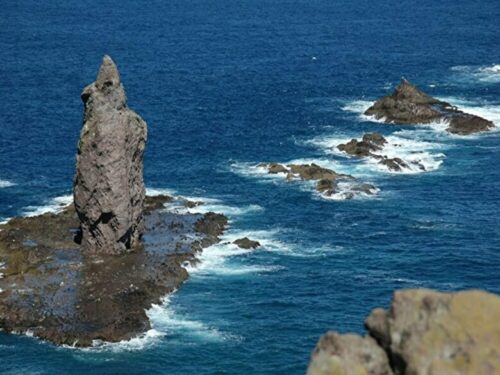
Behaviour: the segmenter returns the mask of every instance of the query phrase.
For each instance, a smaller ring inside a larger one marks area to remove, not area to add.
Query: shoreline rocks
[[[139,247],[144,228],[144,219],[143,215],[145,192],[143,176],[143,158],[147,135],[147,125],[138,115],[128,108],[125,92],[116,66],[109,56],[104,56],[96,81],[85,88],[81,95],[85,108],[83,125],[78,146],[76,172],[74,183],[74,198],[75,208],[81,223],[81,241],[83,251],[90,254],[121,254]]]
[[[369,108],[365,111],[365,115],[372,116],[387,123],[408,124],[426,124],[437,121],[447,121],[449,125],[447,131],[453,134],[466,135],[490,130],[494,127],[494,123],[478,116],[466,113],[446,102],[441,101],[426,94],[404,78],[391,95],[380,98]]]
[[[365,322],[368,332],[367,336],[329,332],[320,339],[312,355],[307,374],[312,375],[342,374],[347,375],[361,374],[382,375],[415,375],[496,374],[500,373],[500,296],[486,292],[475,290],[447,293],[443,293],[425,289],[395,291],[389,311],[375,308]]]
[[[377,189],[372,185],[359,183],[352,175],[340,174],[330,169],[322,167],[314,163],[310,164],[289,164],[285,165],[273,162],[271,163],[261,163],[256,167],[263,168],[270,174],[283,174],[288,181],[300,180],[303,181],[315,181],[316,185],[315,190],[326,197],[330,197],[337,193],[342,192],[345,199],[352,199],[357,194],[361,193],[371,195],[375,193]],[[339,184],[349,184],[347,191],[341,191]]]
[[[177,214],[164,209],[164,204],[172,201],[172,196],[146,197],[144,217],[145,224],[144,241],[139,249],[120,255],[96,254],[88,258],[74,239],[74,234],[80,224],[73,205],[66,206],[59,214],[49,213],[34,217],[15,218],[0,226],[0,263],[4,263],[0,280],[0,328],[7,332],[30,332],[36,337],[61,345],[91,346],[95,340],[114,342],[130,339],[150,329],[150,324],[145,311],[153,304],[159,304],[164,296],[178,288],[188,277],[184,264],[197,262],[196,256],[202,249],[220,241],[219,236],[223,233],[227,220],[225,216],[213,213],[201,214]]]

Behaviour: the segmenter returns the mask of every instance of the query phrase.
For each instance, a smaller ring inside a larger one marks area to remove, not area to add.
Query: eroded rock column
[[[93,254],[118,254],[134,249],[139,243],[144,230],[144,221],[143,214],[145,191],[143,176],[143,158],[147,135],[147,126],[140,116],[128,108],[125,92],[116,66],[109,56],[104,56],[96,81],[85,88],[81,95],[85,107],[83,124],[78,147],[76,174],[74,182],[74,202],[81,224],[81,243],[84,251]]]

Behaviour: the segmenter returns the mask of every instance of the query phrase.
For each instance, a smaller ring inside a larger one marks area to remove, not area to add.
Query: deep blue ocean
[[[103,54],[110,54],[119,67],[131,107],[148,122],[149,134],[145,163],[145,177],[150,193],[169,191],[207,201],[198,210],[224,211],[232,221],[224,242],[246,235],[264,244],[259,250],[248,252],[223,244],[207,249],[185,285],[149,312],[154,329],[136,340],[85,350],[58,348],[30,337],[0,334],[0,374],[145,374],[303,374],[318,337],[328,330],[363,332],[363,320],[374,306],[387,306],[395,288],[427,287],[442,290],[481,288],[500,294],[500,132],[464,137],[447,135],[441,124],[417,127],[380,124],[360,115],[374,99],[391,92],[403,76],[429,93],[494,121],[500,128],[500,2],[496,0],[471,1],[348,0],[191,0],[147,1],[6,0],[0,2],[0,220],[53,209],[71,193],[76,147],[82,122],[81,89],[95,79]],[[263,161],[318,163],[376,185],[379,190],[374,197],[326,199],[316,194],[312,185],[267,176],[254,166]],[[405,160],[419,160],[428,170],[392,174],[371,162],[346,158],[331,149],[339,143],[369,131],[381,132],[389,138],[388,152]]]

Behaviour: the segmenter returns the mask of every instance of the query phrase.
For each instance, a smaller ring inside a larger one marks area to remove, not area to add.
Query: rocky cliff
[[[83,126],[78,147],[76,174],[74,182],[74,199],[76,211],[81,223],[81,237],[82,249],[88,253],[118,254],[136,248],[144,231],[144,219],[143,215],[145,192],[143,177],[143,158],[147,135],[147,125],[138,115],[128,108],[125,92],[116,66],[109,56],[104,56],[96,81],[85,88],[81,95],[85,108]]]
[[[374,309],[365,322],[369,336],[362,337],[357,335],[329,332],[320,339],[313,353],[307,375],[359,375],[363,374],[380,375],[455,375],[462,374],[479,375],[500,374],[500,297],[483,291],[465,291],[454,293],[442,293],[424,289],[396,291],[389,310]]]

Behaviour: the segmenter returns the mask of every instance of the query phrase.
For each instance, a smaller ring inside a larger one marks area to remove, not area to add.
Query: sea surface
[[[70,201],[77,141],[82,123],[81,90],[94,80],[103,55],[110,54],[119,67],[131,106],[148,122],[149,134],[145,163],[145,178],[150,194],[165,191],[206,200],[198,210],[225,212],[232,221],[223,242],[247,236],[264,244],[258,251],[245,251],[224,243],[207,249],[185,286],[148,311],[154,328],[135,340],[88,349],[58,348],[30,337],[0,334],[0,374],[303,374],[316,341],[327,329],[363,333],[363,320],[374,307],[388,305],[393,289],[425,287],[446,290],[481,288],[500,294],[500,132],[461,137],[447,134],[442,123],[425,126],[386,125],[363,116],[362,112],[379,96],[390,93],[403,76],[430,94],[494,121],[500,128],[500,2],[496,0],[471,1],[343,0],[191,0],[147,1],[9,0],[0,2],[0,220],[57,209],[59,203]],[[270,177],[254,166],[264,161],[313,162],[352,175],[379,188],[374,197],[359,196],[347,201],[340,194],[328,200],[316,194],[312,185]],[[427,169],[392,173],[371,162],[349,159],[334,151],[336,144],[371,131],[388,136],[390,155],[421,162]]]

